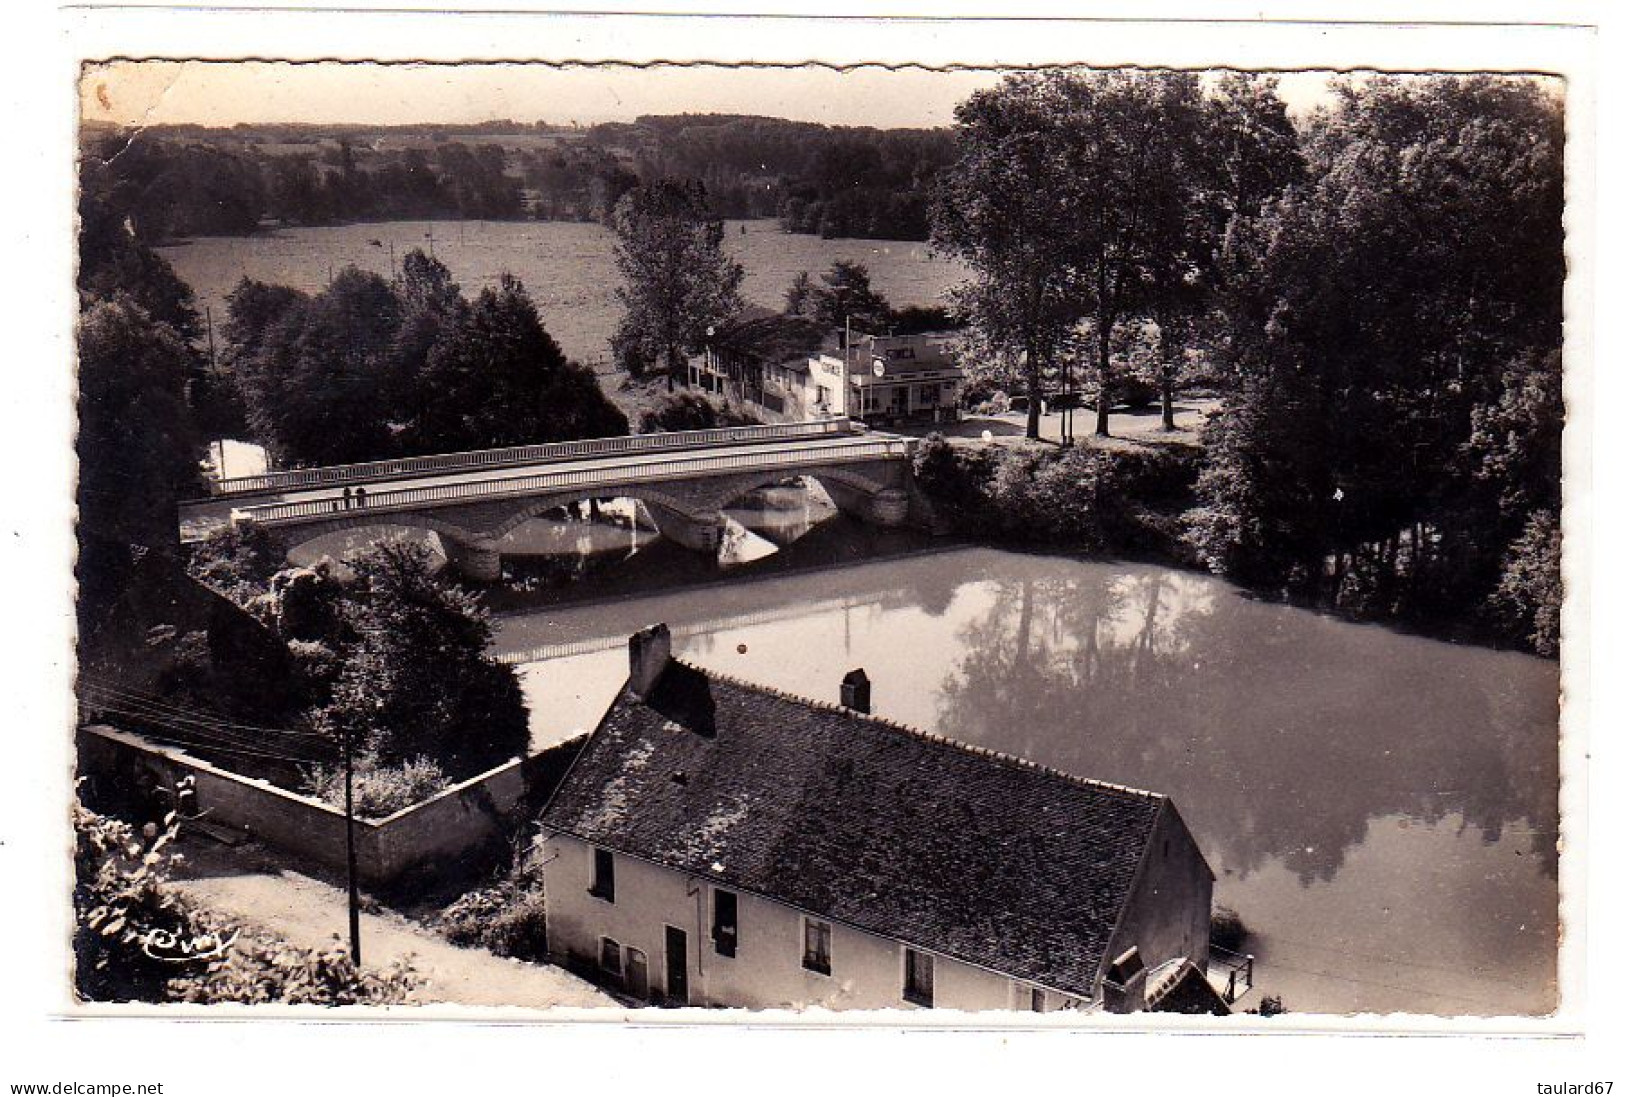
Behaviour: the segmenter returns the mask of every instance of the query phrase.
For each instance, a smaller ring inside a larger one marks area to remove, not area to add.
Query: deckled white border
[[[1593,835],[1618,836],[1617,812],[1587,797],[1588,767],[1611,747],[1584,734],[1591,699],[1588,660],[1608,668],[1619,651],[1603,612],[1587,624],[1593,593],[1613,607],[1614,581],[1588,564],[1607,506],[1592,506],[1591,408],[1619,390],[1606,375],[1592,378],[1597,68],[1592,34],[1571,29],[1488,26],[1364,27],[1303,22],[1315,18],[1520,20],[1532,17],[1528,4],[1367,3],[1312,2],[1249,6],[1160,2],[1135,5],[1136,22],[980,22],[527,16],[493,13],[455,18],[403,12],[268,14],[254,11],[68,10],[52,16],[23,82],[11,87],[11,118],[24,125],[14,169],[26,172],[34,190],[11,209],[11,287],[45,303],[20,315],[46,318],[48,330],[12,356],[5,400],[9,529],[0,534],[14,591],[5,662],[19,681],[0,826],[0,867],[12,884],[4,1007],[10,1036],[39,1029],[43,1012],[62,1008],[64,910],[20,897],[66,893],[65,836],[53,837],[67,797],[69,703],[72,632],[66,565],[71,558],[71,376],[71,233],[73,78],[81,57],[138,56],[561,59],[975,63],[1058,61],[1264,68],[1504,69],[1557,72],[1569,79],[1568,435],[1565,443],[1567,564],[1572,599],[1565,612],[1562,893],[1565,936],[1562,1010],[1552,1020],[1302,1019],[1259,1029],[1558,1036],[1607,1023],[1606,1004],[1586,1005],[1586,975],[1616,955],[1605,934],[1586,942],[1586,901],[1610,893],[1605,869],[1619,854],[1591,856]],[[283,1092],[298,1076],[286,1058],[293,1046],[331,1053],[365,1033],[370,1070],[397,1081],[403,1092],[453,1092],[498,1066],[517,1090],[558,1089],[563,1077],[587,1079],[647,1067],[652,1084],[671,1074],[705,1085],[741,1047],[725,1015],[639,1012],[624,1026],[530,1028],[520,1040],[487,1025],[357,1027],[321,1025],[176,1025],[161,1021],[55,1023],[35,1049],[59,1049],[24,1077],[0,1065],[0,1081],[205,1078],[179,1049],[207,1045],[237,1092]],[[1380,1056],[1391,1066],[1442,1054],[1517,1047],[1525,1069],[1509,1092],[1534,1092],[1534,1080],[1589,1080],[1571,1068],[1533,1069],[1558,1057],[1551,1042],[1379,1040],[1213,1041],[1096,1034],[1063,1043],[1053,1081],[1071,1088],[1134,1083],[1155,1091],[1177,1084],[1270,1091],[1267,1060],[1297,1059],[1311,1088],[1367,1092],[1363,1071],[1338,1072]],[[774,1091],[799,1091],[815,1067],[851,1052],[910,1069],[980,1049],[1008,1065],[1014,1040],[1030,1065],[1058,1050],[1047,1034],[999,1032],[982,1016],[949,1020],[950,1033],[852,1032],[845,1013],[840,1048],[762,1061],[758,1085]],[[1545,4],[1541,18],[1587,22],[1605,14],[1588,4]],[[1144,19],[1270,15],[1292,23],[1146,23]],[[914,4],[913,13],[965,13],[977,5]],[[427,1062],[412,1050],[449,1039],[457,1046]],[[1615,442],[1597,437],[1596,464],[1607,469]],[[435,1014],[495,1021],[501,1012],[446,1010]],[[795,4],[733,5],[752,12],[790,11]],[[71,1054],[72,1047],[120,1049],[118,1056]],[[1212,1024],[1174,1019],[1160,1025],[1211,1030]],[[230,1048],[252,1044],[253,1060],[236,1058]],[[821,1019],[803,1015],[786,1022],[816,1026]],[[543,1031],[548,1053],[531,1054]]]

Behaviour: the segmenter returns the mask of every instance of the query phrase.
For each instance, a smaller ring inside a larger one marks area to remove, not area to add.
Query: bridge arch
[[[877,495],[889,486],[872,478],[853,471],[841,469],[769,470],[756,476],[731,479],[724,490],[713,495],[712,501],[718,509],[729,505],[750,492],[798,479],[816,481],[833,497],[843,488],[868,496]]]
[[[436,517],[408,512],[386,512],[374,514],[356,514],[308,525],[284,527],[278,531],[284,553],[288,554],[322,537],[357,529],[413,528],[436,533],[445,541],[461,544],[471,544],[485,540],[481,534]]]
[[[623,498],[637,500],[651,510],[661,508],[692,517],[700,517],[705,508],[696,506],[694,502],[679,495],[640,485],[628,485],[615,487],[579,488],[555,493],[528,500],[508,517],[496,525],[486,536],[493,541],[500,540],[526,522],[573,503],[594,498]]]

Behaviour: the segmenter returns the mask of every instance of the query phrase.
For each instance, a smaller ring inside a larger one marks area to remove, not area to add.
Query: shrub
[[[664,394],[655,406],[643,411],[639,419],[638,429],[640,433],[715,429],[729,426],[750,425],[755,421],[725,405],[720,407],[701,392],[683,391]]]
[[[1139,543],[1145,534],[1126,495],[1117,452],[1090,449],[1052,450],[956,447],[934,434],[917,448],[914,467],[918,484],[961,532],[1094,551],[1108,551]]]
[[[1506,636],[1544,656],[1556,656],[1559,652],[1563,593],[1561,569],[1561,528],[1557,516],[1548,510],[1538,510],[1530,517],[1521,534],[1507,549],[1498,586],[1490,598],[1490,608]]]
[[[995,390],[990,396],[976,404],[973,410],[978,414],[985,415],[1002,415],[1010,412],[1010,396],[1002,390]]]
[[[1249,933],[1237,912],[1230,908],[1220,905],[1213,910],[1210,929],[1210,943],[1219,948],[1232,952],[1243,952]]]
[[[357,816],[373,819],[384,818],[421,802],[450,787],[451,782],[438,764],[427,758],[414,758],[396,765],[383,764],[373,753],[364,753],[355,758],[353,782],[354,809]],[[345,798],[345,772],[342,765],[313,769],[310,779],[311,792],[320,800],[341,808]]]
[[[545,961],[547,957],[546,906],[540,865],[534,853],[527,851],[517,858],[507,874],[493,885],[466,893],[444,910],[437,921],[443,935],[454,944],[486,948],[499,955],[530,961]]]
[[[191,546],[187,561],[187,571],[191,576],[217,592],[244,606],[263,593],[272,575],[283,567],[281,552],[273,545],[267,531],[258,527],[250,526],[242,529],[227,527],[217,531]]]
[[[181,896],[169,879],[176,856],[169,850],[178,832],[176,817],[170,813],[162,827],[150,823],[139,832],[121,820],[99,814],[75,803],[75,987],[86,1000],[213,1003],[228,1002],[302,1004],[394,1004],[404,1001],[419,982],[408,963],[396,963],[380,969],[357,968],[340,948],[317,951],[298,948],[276,938],[247,931],[216,914],[195,908]]]

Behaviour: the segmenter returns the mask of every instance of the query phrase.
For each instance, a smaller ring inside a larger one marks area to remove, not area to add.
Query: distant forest
[[[448,219],[606,221],[617,200],[641,181],[669,178],[703,183],[715,213],[726,218],[778,218],[786,231],[836,237],[926,240],[933,179],[955,156],[951,130],[836,127],[752,116],[674,114],[580,128],[502,121],[459,126],[243,125],[221,130],[192,125],[146,127],[136,132],[87,123],[83,140],[83,182],[102,202],[126,216],[141,241],[152,243],[191,236],[247,234],[268,223],[309,226],[385,220]]]

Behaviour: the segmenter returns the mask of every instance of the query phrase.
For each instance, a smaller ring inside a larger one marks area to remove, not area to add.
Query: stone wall
[[[184,778],[191,777],[195,797],[182,807],[211,824],[241,832],[268,845],[334,870],[345,868],[345,819],[342,811],[320,801],[221,768],[179,750],[112,727],[98,725],[81,729],[79,736],[79,774],[90,782],[85,796],[94,806],[108,805],[136,815],[158,815],[174,805],[173,792]],[[507,838],[540,807],[583,742],[577,738],[528,759],[516,759],[460,783],[431,798],[381,820],[356,820],[358,874],[368,886],[387,885],[409,874],[430,876],[445,872]]]

